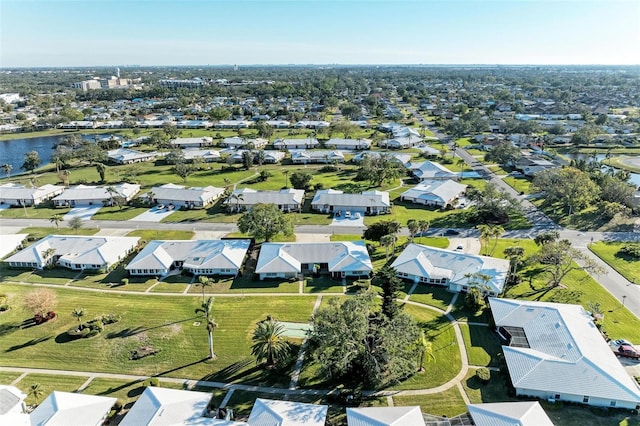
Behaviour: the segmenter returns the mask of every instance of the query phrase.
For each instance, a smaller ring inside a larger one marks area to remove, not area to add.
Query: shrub
[[[101,320],[102,322],[102,324],[106,325],[116,323],[120,320],[120,317],[114,314],[109,314],[102,316]]]
[[[10,309],[10,305],[6,304],[2,304],[1,306],[0,304],[0,312],[4,312],[9,310]]]
[[[640,259],[640,244],[625,244],[619,249],[618,254],[621,255],[627,256],[636,259]]]
[[[323,173],[327,173],[334,172],[338,171],[340,169],[335,165],[326,165],[319,169],[319,172]]]
[[[118,399],[115,403],[112,409],[117,413],[121,411],[124,405],[124,402],[120,399]]]
[[[158,387],[160,383],[158,378],[156,377],[150,377],[144,381],[144,385],[148,387],[150,386],[153,387]]]
[[[125,285],[129,284],[129,279],[127,278],[123,278],[121,281],[123,285]]]
[[[481,367],[483,368],[478,368],[476,371],[476,377],[483,383],[487,383],[489,382],[491,377],[490,370],[485,367]]]

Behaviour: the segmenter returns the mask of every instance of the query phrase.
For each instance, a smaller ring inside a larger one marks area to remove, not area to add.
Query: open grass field
[[[49,219],[55,215],[63,216],[70,211],[70,208],[56,208],[48,207],[45,202],[45,205],[20,208],[14,207],[0,211],[0,218],[37,219]]]
[[[597,242],[589,245],[589,249],[605,262],[628,280],[635,283],[640,283],[640,259],[633,259],[627,255],[618,253],[623,246],[629,243],[619,242]]]
[[[21,375],[21,373],[17,372],[0,372],[0,384],[6,385],[10,385],[14,380],[18,379]]]
[[[439,308],[445,311],[453,298],[454,293],[449,292],[443,287],[432,285],[418,284],[408,300]],[[409,288],[413,285],[410,283]]]
[[[447,390],[436,394],[404,396],[393,396],[394,405],[399,406],[412,406],[416,405],[420,406],[422,412],[438,416],[443,416],[452,417],[463,414],[467,411],[465,402],[457,387],[455,386]]]
[[[499,371],[491,371],[490,379],[488,383],[482,383],[476,376],[476,370],[471,368],[466,376],[462,381],[463,387],[472,404],[500,402],[516,401],[516,398],[509,396],[510,383],[508,377],[503,373]]]
[[[531,194],[531,181],[526,178],[522,177],[504,177],[503,180],[506,183],[519,193]]]
[[[58,318],[42,325],[29,327],[25,323],[32,315],[20,306],[20,299],[33,287],[3,284],[2,291],[7,294],[12,309],[4,313],[0,351],[9,355],[2,358],[5,365],[37,368],[72,369],[102,372],[127,372],[131,374],[152,375],[272,385],[288,385],[288,375],[282,371],[265,371],[257,365],[250,353],[250,337],[256,323],[270,315],[283,321],[306,322],[309,318],[315,299],[295,297],[261,298],[221,298],[215,301],[214,314],[218,327],[214,334],[214,346],[218,359],[211,361],[206,358],[208,352],[206,331],[202,324],[195,326],[203,320],[193,312],[202,300],[198,297],[174,297],[81,292],[63,288],[56,289],[58,304],[56,310]],[[122,317],[118,323],[107,325],[100,335],[88,339],[70,340],[65,332],[78,322],[70,315],[74,308],[85,308],[87,320],[102,314],[114,313]],[[135,361],[129,360],[129,352],[149,345],[162,351],[158,354]]]
[[[249,277],[237,277],[233,278],[219,277],[215,277],[213,285],[205,288],[205,293],[229,293],[233,294],[268,293],[298,293],[299,285],[297,281],[261,280],[254,280]],[[202,288],[196,285],[192,285],[189,290],[189,293],[196,294],[201,294]]]

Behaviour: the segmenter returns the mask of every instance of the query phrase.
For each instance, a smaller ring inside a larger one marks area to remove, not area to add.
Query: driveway
[[[83,206],[81,207],[76,207],[70,210],[63,218],[64,221],[67,221],[74,217],[79,217],[83,220],[90,220],[103,206]]]
[[[157,207],[153,207],[147,211],[131,219],[131,221],[152,222],[159,222],[166,217],[173,213],[175,210],[158,209]]]
[[[459,246],[463,246],[462,252],[469,254],[480,254],[481,244],[478,238],[449,238],[449,243],[448,250],[455,250]]]
[[[364,217],[360,217],[358,218],[353,216],[349,218],[346,218],[342,216],[340,217],[334,217],[331,226],[336,226],[353,227],[360,226],[364,227]]]
[[[296,234],[296,242],[329,242],[330,240],[331,234]]]

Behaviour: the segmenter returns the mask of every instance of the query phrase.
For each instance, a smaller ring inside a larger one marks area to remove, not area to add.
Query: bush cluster
[[[636,259],[640,259],[640,244],[625,244],[619,249],[618,253],[619,255],[623,255]]]

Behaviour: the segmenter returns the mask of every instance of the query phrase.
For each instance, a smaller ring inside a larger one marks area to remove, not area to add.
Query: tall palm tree
[[[52,248],[48,248],[42,252],[43,262],[44,265],[48,265],[49,264],[49,260],[52,258],[56,251],[56,250]]]
[[[289,170],[284,170],[283,173],[285,177],[285,188],[288,188],[288,180]]]
[[[410,241],[413,242],[415,236],[418,232],[420,228],[419,223],[417,220],[413,219],[409,219],[407,222],[407,226],[410,234]]]
[[[485,254],[491,256],[497,244],[498,238],[505,232],[503,227],[498,225],[486,225],[478,225],[477,228],[480,232],[480,240],[485,243]],[[490,239],[494,238],[494,242],[490,250],[488,244]]]
[[[9,178],[13,167],[12,166],[11,164],[6,163],[1,166],[0,166],[5,173],[7,178]]]
[[[382,237],[381,236],[380,243],[383,247],[384,245],[386,257],[386,261],[390,260],[389,259],[390,248],[393,247],[393,248],[395,252],[395,244],[397,240],[397,236],[394,234],[389,234]]]
[[[503,253],[510,259],[510,264],[509,279],[516,275],[519,264],[521,260],[524,255],[524,248],[519,246],[511,246],[504,249]]]
[[[217,326],[217,324],[212,316],[213,312],[213,306],[214,298],[210,296],[206,301],[202,303],[201,307],[196,309],[194,313],[204,315],[207,325],[208,340],[209,352],[209,359],[214,359],[215,355],[213,351],[213,332]]]
[[[233,194],[228,198],[232,201],[235,201],[235,209],[232,211],[239,212],[240,210],[240,206],[239,208],[240,202],[240,201],[244,201],[244,199],[243,195],[239,193],[240,194]]]
[[[252,337],[252,353],[256,358],[257,362],[265,361],[267,367],[272,367],[287,356],[290,349],[289,343],[283,339],[283,334],[285,330],[282,324],[272,319],[269,319],[258,323]]]
[[[50,222],[56,226],[56,228],[59,228],[59,224],[62,220],[61,216],[59,214],[54,214],[50,219],[49,218]]]
[[[421,235],[421,237],[423,236],[425,232],[427,232],[430,226],[430,222],[427,220],[419,220],[418,223],[419,227],[419,231]]]
[[[202,288],[202,303],[205,303],[205,287],[212,286],[212,280],[205,276],[201,275],[199,276],[198,277],[198,282],[194,284],[197,286],[201,286]]]
[[[40,384],[39,383],[35,383],[30,386],[30,387],[28,391],[28,396],[29,396],[33,397],[35,401],[35,405],[38,405],[39,403],[40,398],[44,395],[44,390]]]
[[[86,314],[84,313],[86,313],[84,308],[75,308],[72,312],[72,316],[78,320],[78,322],[80,322],[82,317]]]

